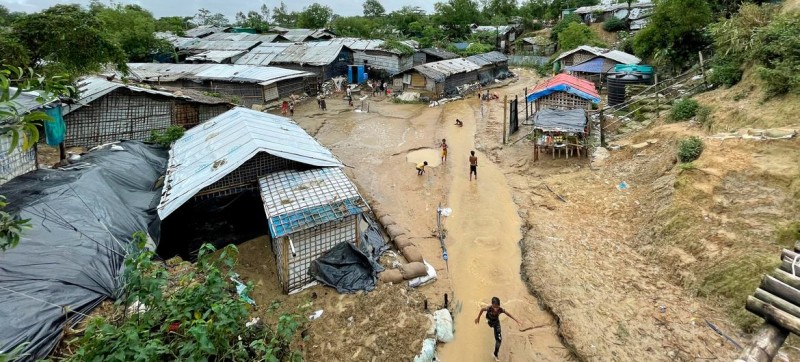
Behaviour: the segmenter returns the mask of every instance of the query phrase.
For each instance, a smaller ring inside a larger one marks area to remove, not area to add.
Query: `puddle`
[[[407,161],[416,164],[426,161],[428,162],[428,167],[438,167],[441,163],[441,152],[439,149],[426,148],[408,152],[406,157]]]

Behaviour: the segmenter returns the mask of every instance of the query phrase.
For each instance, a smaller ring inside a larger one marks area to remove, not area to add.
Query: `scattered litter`
[[[450,208],[446,208],[442,209],[438,209],[438,211],[442,216],[449,217],[452,213],[452,209]]]
[[[623,181],[617,185],[617,189],[621,191],[629,188],[629,185],[624,181]]]
[[[418,287],[426,284],[437,279],[437,274],[435,268],[430,264],[427,261],[423,260],[424,265],[426,266],[427,275],[418,277],[413,279],[409,280],[409,286],[414,287]]]
[[[725,338],[729,341],[735,346],[740,349],[742,349],[741,345],[740,345],[730,337],[725,334],[713,324],[707,320],[705,320],[705,321],[709,327],[721,336]]]
[[[260,318],[259,317],[255,317],[250,320],[250,321],[245,324],[246,327],[251,327],[259,323],[260,322]]]
[[[666,306],[664,305],[660,305],[659,308],[660,312],[662,313],[666,313]]]
[[[544,184],[547,190],[554,194],[559,200],[566,203],[567,202],[565,198],[553,191],[549,186],[550,185]]]
[[[309,316],[309,320],[315,320],[321,317],[323,313],[323,310],[318,310]]]
[[[401,101],[410,102],[419,101],[420,99],[420,93],[414,92],[404,92],[396,97]]]
[[[146,312],[148,309],[146,305],[137,300],[136,300],[128,307],[127,312],[129,315],[134,314],[138,314]]]
[[[110,150],[115,151],[124,151],[124,148],[121,146],[114,144],[115,145],[111,145]]]
[[[432,362],[435,358],[436,340],[432,338],[427,338],[423,342],[421,353],[414,358],[414,362]]]
[[[236,289],[237,293],[240,297],[240,299],[252,305],[256,305],[254,300],[250,298],[247,294],[247,286],[242,282],[238,278],[236,274],[229,279],[236,284]]]
[[[434,312],[434,317],[436,324],[436,337],[438,341],[445,343],[451,342],[453,339],[453,323],[452,316],[449,310],[445,309],[441,309]]]

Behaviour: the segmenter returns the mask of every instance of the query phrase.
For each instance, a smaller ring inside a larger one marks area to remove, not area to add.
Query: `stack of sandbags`
[[[378,273],[378,277],[382,282],[387,283],[399,283],[405,280],[400,269],[386,269],[382,272]]]
[[[425,264],[421,262],[412,262],[399,267],[404,280],[410,280],[427,275],[427,269]]]

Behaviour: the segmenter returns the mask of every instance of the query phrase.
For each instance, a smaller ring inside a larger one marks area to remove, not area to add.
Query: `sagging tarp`
[[[153,187],[168,165],[166,151],[138,142],[122,142],[114,149],[101,149],[84,154],[80,163],[61,170],[40,169],[15,178],[0,187],[0,195],[5,195],[9,204],[6,211],[30,221],[32,228],[25,231],[22,239],[17,247],[0,254],[0,327],[0,351],[8,351],[25,342],[29,343],[24,349],[24,362],[46,357],[59,342],[64,325],[77,323],[104,299],[119,297],[124,260],[132,234],[137,231],[147,231],[154,241],[159,239],[159,221],[156,211],[161,189]]]
[[[321,283],[335,288],[340,293],[354,293],[360,290],[371,291],[376,287],[377,272],[383,271],[383,267],[358,249],[352,244],[348,242],[341,242],[320,257],[312,262],[309,268],[309,274]]]
[[[543,109],[536,112],[534,116],[534,129],[540,129],[544,131],[569,132],[583,132],[587,123],[586,115],[583,109],[558,110],[554,109]]]
[[[387,241],[384,237],[378,225],[368,213],[361,213],[362,227],[365,223],[367,226],[361,228],[360,241],[359,249],[366,255],[370,257],[377,262],[381,255],[386,251],[390,249],[390,247]]]

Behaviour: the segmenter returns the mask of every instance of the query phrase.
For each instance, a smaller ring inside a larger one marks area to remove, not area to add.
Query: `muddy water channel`
[[[469,152],[474,149],[476,126],[474,109],[467,104],[473,100],[448,103],[443,114],[464,120],[464,127],[447,126],[447,139],[449,146],[449,160],[439,167],[450,173],[452,181],[449,190],[447,207],[452,208],[452,216],[445,218],[446,242],[449,253],[449,272],[453,285],[455,303],[460,303],[460,309],[455,316],[455,340],[443,346],[439,353],[440,359],[446,362],[469,361],[493,361],[494,334],[484,318],[476,325],[474,321],[480,308],[488,305],[493,295],[501,299],[501,306],[522,322],[520,326],[505,315],[501,316],[503,340],[500,352],[500,361],[561,361],[569,359],[569,354],[558,339],[554,319],[539,307],[535,298],[530,295],[520,276],[521,252],[518,242],[521,238],[521,222],[504,175],[499,168],[478,151],[478,180],[469,180]],[[438,149],[433,156],[423,155],[428,158],[438,157]]]

